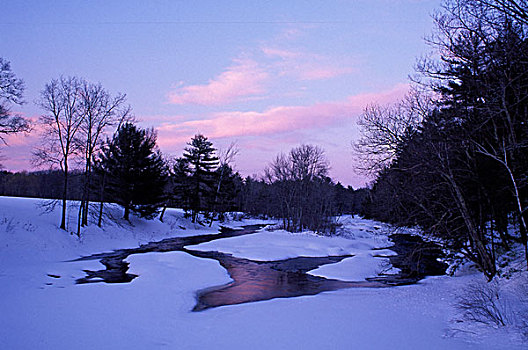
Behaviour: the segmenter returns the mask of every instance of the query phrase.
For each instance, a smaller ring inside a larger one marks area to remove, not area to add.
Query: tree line
[[[435,56],[419,60],[413,91],[398,103],[386,106],[372,105],[367,108],[361,119],[363,136],[355,146],[364,164],[363,169],[377,175],[364,209],[364,215],[399,225],[412,226],[416,225],[442,240],[447,247],[473,261],[490,279],[498,273],[497,257],[510,249],[514,243],[522,243],[527,258],[528,181],[528,2],[512,0],[446,0],[442,10],[435,14],[436,31],[430,39]],[[513,223],[515,232],[508,229]]]
[[[322,233],[332,233],[335,229],[334,216],[344,213],[357,213],[365,193],[334,183],[328,175],[329,165],[322,148],[311,145],[302,145],[291,150],[287,155],[281,154],[267,167],[264,176],[244,178],[233,169],[233,160],[239,151],[234,143],[223,152],[218,152],[205,135],[195,135],[187,144],[182,156],[177,158],[165,157],[157,147],[155,130],[138,128],[125,95],[120,93],[114,96],[99,84],[77,77],[61,77],[46,84],[36,103],[44,113],[39,117],[40,143],[34,150],[32,160],[35,166],[49,168],[45,171],[12,173],[0,172],[0,194],[54,199],[61,202],[61,215],[60,228],[66,230],[68,201],[75,200],[79,202],[77,216],[76,234],[80,236],[82,228],[89,224],[89,218],[94,217],[98,225],[102,227],[105,203],[116,203],[123,207],[123,219],[130,220],[131,213],[149,219],[156,217],[163,221],[165,211],[168,206],[183,208],[193,223],[210,224],[215,220],[224,220],[226,212],[239,211],[281,219],[284,228],[290,231],[301,231],[307,229]],[[23,82],[14,75],[7,60],[1,59],[0,66],[1,95],[0,136],[20,132],[30,132],[33,127],[28,120],[9,111],[11,104],[22,104]]]
[[[264,176],[243,177],[232,168],[232,155],[239,151],[232,146],[219,157],[212,143],[204,135],[196,135],[190,140],[181,157],[166,160],[156,147],[156,133],[151,129],[142,129],[128,122],[121,125],[112,138],[107,140],[93,159],[93,171],[90,184],[86,185],[87,176],[82,168],[69,172],[67,198],[63,198],[65,177],[64,171],[60,169],[43,171],[10,173],[6,171],[0,172],[0,195],[42,198],[81,202],[77,224],[77,234],[81,235],[82,219],[82,210],[91,211],[95,222],[102,226],[105,203],[118,203],[123,209],[123,219],[129,220],[131,213],[149,219],[156,217],[162,221],[167,207],[183,208],[192,222],[210,226],[214,220],[224,221],[227,212],[243,212],[252,216],[280,219],[284,228],[293,232],[307,229],[326,234],[334,232],[337,224],[334,220],[337,215],[359,213],[363,201],[367,193],[366,189],[355,190],[334,182],[327,176],[328,164],[320,147],[304,145],[292,149],[288,155],[279,154],[266,170]],[[83,210],[83,203],[93,203]],[[88,188],[87,196],[84,188]]]

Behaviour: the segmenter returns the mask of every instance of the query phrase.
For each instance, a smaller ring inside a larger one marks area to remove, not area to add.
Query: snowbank
[[[345,259],[338,263],[330,265],[324,265],[316,269],[309,272],[312,275],[341,280],[346,281],[363,281],[370,277],[375,277],[381,274],[397,274],[399,269],[392,267],[388,258],[379,258],[368,255],[362,255]]]
[[[217,308],[197,313],[190,312],[194,305],[196,291],[230,282],[225,270],[214,260],[200,259],[181,252],[153,253],[129,256],[130,272],[140,276],[128,284],[96,284],[74,285],[75,279],[83,275],[82,269],[96,269],[102,267],[98,261],[64,262],[80,256],[118,248],[133,247],[148,240],[213,231],[218,228],[200,230],[185,221],[177,209],[166,212],[166,222],[134,220],[132,226],[107,223],[102,230],[93,225],[85,229],[81,240],[58,228],[59,210],[42,215],[36,205],[38,200],[0,197],[0,349],[148,349],[162,347],[173,349],[360,349],[523,349],[523,344],[516,343],[502,333],[482,333],[480,339],[447,336],[456,292],[476,277],[472,275],[455,278],[431,278],[412,286],[376,289],[349,289],[296,298],[280,299]],[[375,257],[372,248],[383,247],[388,243],[377,223],[348,218],[348,230],[344,224],[341,237],[329,238],[306,234],[290,234],[283,232],[262,232],[236,240],[226,239],[193,248],[206,249],[221,248],[243,256],[266,260],[293,257],[301,254],[322,255],[356,254],[351,258],[313,273],[331,274],[358,279],[377,272],[386,260]],[[388,255],[390,251],[377,251],[378,255]]]
[[[386,235],[381,233],[379,224],[371,221],[355,219],[347,215],[342,221],[341,235],[331,237],[318,235],[310,232],[296,233],[290,233],[283,230],[271,231],[262,231],[251,235],[228,238],[186,247],[191,250],[208,251],[218,251],[242,258],[259,261],[269,261],[282,260],[300,256],[311,257],[354,255],[336,264],[322,266],[309,273],[318,276],[349,281],[363,281],[369,277],[375,277],[382,273],[397,273],[398,269],[393,269],[388,258],[380,257],[396,254],[388,249],[380,249],[391,245]]]
[[[341,229],[347,231],[347,236],[322,236],[311,232],[291,233],[283,230],[269,231],[263,230],[252,235],[227,238],[187,247],[192,250],[207,251],[220,251],[224,253],[232,254],[237,257],[260,261],[282,260],[299,256],[313,257],[353,255],[363,254],[373,249],[387,247],[391,245],[386,235],[378,234],[373,234],[372,222],[366,221],[362,224],[360,219],[348,219],[348,225],[344,225]]]

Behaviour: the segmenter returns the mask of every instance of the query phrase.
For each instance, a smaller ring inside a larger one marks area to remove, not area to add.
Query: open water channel
[[[200,311],[215,307],[267,300],[275,298],[284,298],[318,294],[322,292],[354,287],[385,287],[389,285],[412,283],[419,279],[403,275],[388,279],[378,278],[369,281],[357,282],[342,281],[310,275],[306,273],[322,265],[336,263],[352,255],[317,257],[300,257],[276,261],[256,261],[235,257],[231,255],[215,251],[197,251],[186,249],[185,247],[224,238],[252,234],[261,229],[263,225],[252,225],[237,229],[224,228],[217,234],[202,235],[186,237],[169,238],[158,242],[151,242],[132,249],[123,249],[82,257],[73,261],[99,260],[106,268],[100,271],[84,270],[86,276],[77,280],[77,284],[96,283],[128,283],[139,276],[128,273],[129,263],[125,260],[129,255],[158,252],[182,251],[199,258],[216,260],[226,269],[233,281],[227,284],[208,288],[197,292],[196,304],[192,311]],[[400,263],[405,260],[400,257],[405,254],[405,250],[400,246],[399,258],[395,258],[395,262]]]

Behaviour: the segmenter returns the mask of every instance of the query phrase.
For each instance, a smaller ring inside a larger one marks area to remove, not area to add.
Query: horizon
[[[13,106],[12,110],[35,121],[42,112],[34,103],[45,84],[61,76],[76,76],[100,83],[113,94],[125,93],[140,127],[157,129],[159,147],[165,155],[180,156],[187,141],[200,132],[212,141],[216,148],[223,149],[233,142],[237,143],[240,153],[235,160],[235,168],[243,177],[260,173],[275,156],[301,144],[318,145],[324,149],[331,166],[330,175],[334,181],[356,188],[366,185],[369,179],[354,172],[354,161],[351,144],[358,136],[357,118],[368,103],[394,103],[406,93],[416,59],[428,50],[423,38],[431,33],[433,23],[430,15],[441,1],[388,0],[350,2],[294,1],[288,3],[248,1],[175,3],[171,1],[157,1],[148,3],[60,1],[45,3],[37,1],[13,1],[3,5],[4,16],[0,23],[0,41],[4,50],[1,57],[10,61],[12,70],[26,85],[24,106]],[[9,145],[1,149],[4,169],[9,171],[38,170],[30,166],[31,149],[39,140],[35,129],[29,136],[11,135],[6,138]]]

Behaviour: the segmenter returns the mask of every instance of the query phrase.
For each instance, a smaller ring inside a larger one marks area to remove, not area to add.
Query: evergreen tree
[[[124,207],[124,219],[129,220],[130,211],[137,213],[142,217],[152,218],[158,212],[164,201],[164,187],[167,180],[167,171],[160,153],[156,148],[156,134],[151,130],[140,129],[130,123],[126,123],[120,127],[107,147],[102,150],[100,166],[107,175],[106,190],[112,200]]]
[[[236,199],[242,188],[242,179],[238,172],[234,172],[232,168],[227,164],[222,164],[215,172],[216,185],[214,203],[214,211],[219,215],[219,220],[224,220],[226,212],[237,210]]]
[[[188,163],[185,158],[181,157],[176,160],[171,173],[170,180],[172,184],[171,201],[174,206],[184,209],[186,211],[191,211],[191,200],[192,196],[191,181],[191,171]]]
[[[519,5],[520,17],[510,16],[508,7],[498,6],[498,1],[485,1],[445,0],[444,12],[436,15],[437,33],[432,42],[441,54],[440,62],[423,62],[419,67],[438,98],[435,108],[424,116],[418,128],[398,143],[394,161],[379,173],[367,202],[366,213],[372,217],[402,225],[418,225],[426,231],[443,239],[445,245],[476,263],[490,280],[498,272],[496,258],[503,248],[508,249],[514,239],[507,230],[509,220],[513,218],[528,261],[528,177],[528,113],[528,37],[524,20],[528,11],[526,4]]]
[[[184,202],[188,202],[189,208],[191,214],[192,222],[196,222],[198,213],[203,212],[208,215],[212,210],[215,193],[215,176],[214,171],[218,168],[219,160],[215,153],[216,150],[213,145],[205,136],[198,134],[189,142],[182,157],[189,168],[189,183],[183,194],[186,197]]]

